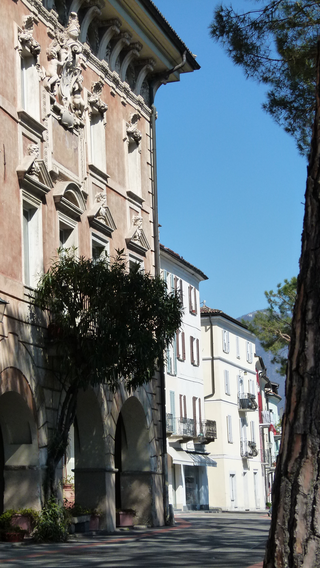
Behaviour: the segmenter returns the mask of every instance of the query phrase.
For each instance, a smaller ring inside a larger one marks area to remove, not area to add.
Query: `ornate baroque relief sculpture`
[[[85,109],[85,105],[81,94],[83,77],[80,62],[82,48],[78,40],[80,32],[80,28],[76,12],[71,12],[66,30],[62,33],[57,32],[47,51],[47,56],[49,63],[46,73],[45,84],[46,89],[51,93],[56,96],[61,106],[60,112],[61,116],[61,123],[68,128],[81,125],[81,119]]]

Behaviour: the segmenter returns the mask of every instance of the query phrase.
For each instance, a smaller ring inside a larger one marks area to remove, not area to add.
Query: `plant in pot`
[[[70,520],[63,506],[53,497],[51,497],[46,504],[40,513],[33,534],[34,540],[38,542],[63,542],[67,540]]]
[[[63,495],[64,501],[66,500],[71,504],[75,502],[75,491],[74,478],[70,475],[62,479]]]
[[[16,511],[12,510],[8,510],[0,516],[0,528],[1,540],[9,542],[22,542],[26,533],[26,531],[19,526],[12,524],[12,519]]]
[[[84,507],[76,503],[69,503],[66,499],[64,505],[66,509],[68,514],[71,518],[75,518],[85,516],[90,516],[89,526],[89,530],[99,530],[100,524],[100,518],[103,514],[97,508]]]

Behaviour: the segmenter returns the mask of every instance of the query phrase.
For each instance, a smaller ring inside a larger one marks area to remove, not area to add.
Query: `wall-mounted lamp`
[[[10,303],[0,297],[0,323],[2,323],[4,314],[5,312],[6,306]]]

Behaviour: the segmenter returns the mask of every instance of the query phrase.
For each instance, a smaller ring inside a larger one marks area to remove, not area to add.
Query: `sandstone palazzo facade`
[[[117,249],[124,249],[129,264],[138,263],[151,275],[159,270],[159,257],[156,183],[154,166],[155,121],[154,94],[161,84],[178,80],[181,73],[190,72],[199,68],[192,55],[150,0],[1,0],[0,32],[2,49],[0,61],[0,168],[1,236],[0,297],[8,302],[0,333],[0,508],[41,507],[48,444],[52,438],[63,393],[51,370],[51,359],[45,322],[41,325],[32,308],[32,298],[39,274],[47,270],[59,247],[77,247],[78,254],[95,258],[107,251],[111,257]],[[135,508],[138,521],[159,525],[164,523],[163,486],[163,457],[162,391],[159,378],[155,377],[151,383],[131,394],[121,388],[114,396],[105,388],[86,389],[79,397],[74,433],[71,470],[74,477],[76,501],[86,507],[99,507],[103,513],[103,527],[114,531],[116,508]],[[62,464],[58,474],[65,475]]]

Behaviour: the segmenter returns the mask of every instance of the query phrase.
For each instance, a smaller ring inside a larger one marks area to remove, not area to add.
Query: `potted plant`
[[[99,530],[101,513],[98,509],[92,508],[87,508],[80,505],[76,503],[69,503],[66,499],[64,505],[68,513],[71,517],[71,524],[76,525],[83,522],[88,522],[88,527],[84,530]]]
[[[20,509],[15,512],[14,513],[11,518],[11,526],[17,526],[21,529],[25,531],[25,534],[30,535],[32,532],[35,526],[39,516],[38,512],[30,508],[31,509]]]
[[[68,501],[70,504],[74,504],[75,500],[75,492],[74,479],[72,476],[68,476],[62,479],[63,491],[63,495],[64,501]]]
[[[121,527],[126,527],[133,526],[133,520],[136,514],[135,510],[131,509],[120,509],[116,511],[116,526]]]

